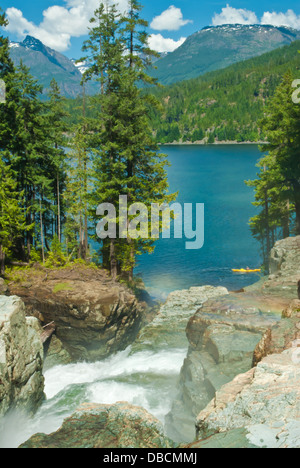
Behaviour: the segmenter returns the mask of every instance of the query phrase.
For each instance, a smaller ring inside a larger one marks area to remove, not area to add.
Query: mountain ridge
[[[270,25],[253,25],[227,24],[218,26],[207,26],[189,36],[183,44],[173,52],[155,61],[154,68],[149,73],[156,77],[161,84],[166,85],[191,79],[219,69],[223,69],[235,63],[241,62],[300,40],[300,31],[286,27],[278,27]],[[76,98],[82,94],[81,79],[86,67],[85,63],[76,63],[76,59],[70,59],[58,52],[46,46],[40,40],[28,35],[23,42],[14,42],[10,43],[11,57],[17,66],[21,59],[24,64],[30,68],[32,74],[44,88],[44,97],[46,98],[51,80],[55,78],[61,89],[62,94],[69,98]],[[88,82],[85,87],[86,94],[91,95],[97,93],[97,82]]]
[[[69,98],[74,98],[80,95],[82,92],[81,82],[82,78],[82,74],[79,66],[62,54],[44,45],[40,40],[28,35],[23,42],[10,42],[10,51],[11,57],[15,65],[19,65],[21,59],[24,64],[30,68],[30,72],[44,88],[43,94],[45,98],[48,92],[51,80],[55,78],[60,88],[63,95]],[[96,84],[90,82],[86,84],[86,94],[94,94],[96,90]]]
[[[300,31],[290,28],[284,26],[278,27],[270,25],[258,25],[225,24],[218,26],[208,26],[196,32],[187,38],[185,42],[173,52],[169,54],[155,63],[156,69],[152,74],[158,79],[161,84],[166,85],[197,77],[211,71],[225,68],[235,63],[255,57],[271,51],[300,39]]]

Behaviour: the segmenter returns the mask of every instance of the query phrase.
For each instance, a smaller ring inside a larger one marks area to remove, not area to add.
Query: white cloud
[[[181,9],[174,7],[176,6],[171,5],[168,9],[162,12],[161,15],[155,17],[150,25],[152,29],[160,31],[164,30],[173,31],[177,31],[183,26],[193,21],[189,20],[184,20],[182,15]]]
[[[300,29],[300,15],[296,15],[294,11],[290,9],[285,13],[279,12],[280,13],[274,12],[265,12],[262,18],[261,23],[262,24],[269,24],[275,26],[285,26],[290,27],[296,29]]]
[[[244,9],[238,9],[231,7],[227,4],[225,8],[223,8],[221,13],[217,14],[216,12],[212,20],[212,24],[215,26],[225,24],[255,24],[260,23],[255,13],[251,11]]]
[[[54,49],[62,52],[67,50],[70,46],[71,37],[79,37],[88,33],[89,21],[95,11],[99,6],[99,0],[64,0],[67,6],[63,7],[56,5],[52,6],[43,11],[43,21],[38,25],[36,25],[25,18],[21,10],[14,8],[8,8],[6,12],[9,23],[7,30],[17,35],[20,39],[25,37],[28,34],[33,36],[40,40],[46,45]],[[127,0],[119,0],[118,4],[120,11],[125,11],[127,4]]]
[[[223,8],[221,13],[216,13],[212,19],[212,24],[215,26],[225,24],[266,24],[276,26],[285,26],[297,29],[300,29],[300,15],[296,15],[294,11],[290,9],[285,13],[281,12],[265,12],[260,21],[256,16],[255,12],[244,9],[238,9],[234,8],[227,4],[225,8]]]
[[[160,53],[165,52],[172,52],[184,43],[186,39],[185,37],[180,38],[178,41],[176,41],[170,38],[165,38],[160,34],[153,34],[149,36],[149,40],[148,41],[150,48]]]

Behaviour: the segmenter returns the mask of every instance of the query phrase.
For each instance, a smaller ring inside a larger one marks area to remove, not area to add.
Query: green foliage
[[[5,256],[12,254],[16,240],[20,238],[24,230],[26,230],[25,215],[22,206],[22,201],[23,193],[19,193],[17,190],[17,182],[15,178],[15,173],[11,170],[10,166],[7,166],[3,160],[3,154],[0,154],[0,264],[1,274],[4,275]]]
[[[300,146],[300,107],[292,101],[292,86],[293,78],[291,73],[287,73],[278,87],[266,110],[264,118],[261,123],[269,142],[261,148],[268,153],[261,160],[259,164],[260,171],[257,180],[246,183],[255,188],[256,198],[255,205],[261,209],[260,213],[250,220],[250,224],[253,235],[259,239],[261,243],[266,266],[268,262],[269,253],[276,240],[283,237],[287,237],[293,232],[300,235],[300,162],[299,158]]]
[[[47,259],[44,265],[48,268],[58,267],[65,266],[67,262],[67,258],[64,253],[63,250],[63,246],[56,235],[54,235],[51,245],[51,249],[48,253]]]
[[[73,289],[69,283],[59,283],[54,286],[53,291],[54,294],[64,291],[72,291]]]
[[[36,263],[42,263],[42,256],[41,251],[35,248],[32,248],[30,254],[30,261]]]

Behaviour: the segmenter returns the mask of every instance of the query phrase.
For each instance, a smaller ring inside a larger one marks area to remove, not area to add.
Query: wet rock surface
[[[217,297],[228,294],[227,288],[222,287],[203,286],[205,287],[193,287],[188,290],[174,291],[168,296],[167,300],[160,308],[158,313],[152,321],[141,330],[137,339],[133,345],[132,350],[137,351],[141,348],[143,349],[148,348],[151,350],[188,347],[188,342],[185,331],[189,318],[207,301],[213,297]]]
[[[242,428],[240,429],[233,429],[226,432],[216,434],[212,436],[202,440],[197,441],[182,447],[192,449],[214,449],[218,448],[222,449],[235,448],[261,448],[251,443],[248,437],[249,433],[248,433],[247,429]]]
[[[160,422],[142,408],[130,405],[125,402],[120,402],[113,405],[105,405],[87,404],[83,405],[69,418],[65,420],[61,428],[56,432],[50,435],[40,434],[35,435],[26,442],[19,447],[21,448],[155,448],[170,448],[174,447],[174,443],[169,439],[163,435],[163,428]]]
[[[166,421],[168,438],[164,436],[162,426],[144,410],[124,403],[113,405],[86,405],[65,421],[61,429],[50,435],[38,434],[21,446],[25,448],[82,447],[86,448],[139,447],[167,448],[179,443],[195,440],[196,429],[199,440],[190,444],[190,448],[273,448],[300,447],[299,369],[300,357],[299,337],[300,321],[297,283],[300,277],[300,237],[287,239],[276,244],[271,255],[271,275],[241,292],[228,294],[225,288],[202,287],[172,293],[154,320],[141,330],[132,347],[132,353],[147,349],[152,351],[190,347],[181,371],[179,391]],[[79,356],[90,360],[99,359],[132,342],[137,335],[142,321],[143,307],[130,325],[127,321],[130,312],[118,319],[118,311],[123,311],[130,304],[130,310],[141,307],[139,302],[129,302],[128,290],[113,282],[100,271],[102,278],[85,280],[78,271],[72,271],[66,276],[41,278],[35,284],[29,279],[15,286],[21,290],[27,301],[27,310],[44,322],[54,319],[47,313],[57,309],[59,342],[53,343],[53,355],[58,354],[62,343],[73,359]],[[126,338],[122,339],[122,331],[126,332]],[[47,302],[43,310],[40,305]],[[87,316],[93,317],[91,323]],[[79,290],[84,287],[84,294]]]
[[[227,302],[231,295],[213,301],[207,301],[203,306],[189,321],[187,331],[190,345],[187,357],[184,362],[181,372],[179,394],[168,417],[169,434],[175,441],[184,440],[188,442],[195,438],[194,422],[197,415],[213,398],[217,390],[230,381],[238,374],[251,369],[253,362],[253,353],[265,330],[281,319],[277,314],[270,314],[264,315],[256,309],[237,308]]]
[[[38,321],[34,318],[25,318],[25,304],[17,297],[13,297],[0,296],[0,417],[4,416],[9,410],[16,408],[26,412],[33,413],[41,403],[44,397],[44,378],[42,373],[43,361],[43,348],[40,336],[41,330]]]

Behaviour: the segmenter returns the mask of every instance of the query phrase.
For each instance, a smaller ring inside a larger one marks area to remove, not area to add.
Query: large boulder
[[[300,448],[300,377],[299,354],[295,346],[279,354],[274,354],[263,359],[257,366],[246,373],[238,376],[231,382],[221,388],[208,406],[197,417],[197,431],[199,440],[221,433],[226,433],[233,430],[242,429],[246,432],[248,441],[255,446],[271,448]]]
[[[13,297],[0,296],[0,417],[4,415],[9,409],[16,408],[32,413],[38,408],[44,397],[44,380],[42,372],[43,362],[43,346],[40,337],[41,330],[37,319],[25,317],[25,307],[20,298],[12,296]]]
[[[142,325],[147,307],[145,303],[139,302],[131,291],[125,286],[111,279],[106,271],[81,265],[74,265],[73,267],[53,270],[48,270],[44,268],[34,269],[29,269],[22,273],[22,278],[10,283],[9,287],[11,292],[21,297],[25,304],[27,315],[37,317],[44,325],[54,321],[56,327],[56,335],[73,361],[83,360],[94,361],[102,359],[113,353],[124,349],[134,341]]]
[[[142,408],[133,406],[125,402],[120,402],[113,405],[105,405],[87,404],[83,405],[69,418],[65,420],[61,428],[56,432],[50,435],[40,434],[35,435],[25,443],[20,446],[20,448],[151,448],[155,449],[162,448],[171,448],[175,446],[171,440],[164,436],[161,423],[146,411]]]

